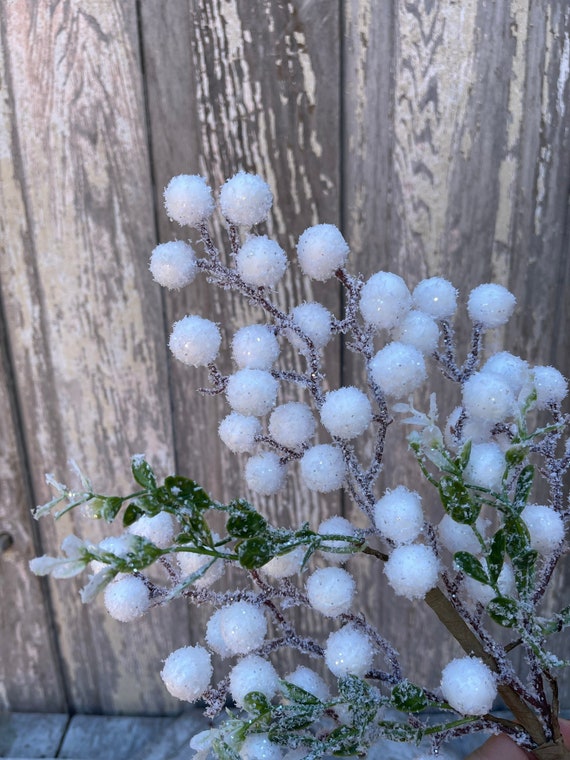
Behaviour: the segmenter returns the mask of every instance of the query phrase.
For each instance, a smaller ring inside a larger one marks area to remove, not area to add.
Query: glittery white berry
[[[380,350],[370,361],[369,366],[373,379],[381,388],[387,396],[395,398],[402,398],[407,396],[419,387],[427,377],[423,355],[415,347],[398,342],[392,342]]]
[[[481,659],[473,657],[462,657],[454,660],[447,665],[442,672],[441,687],[444,698],[457,711],[466,715],[484,715],[490,711],[497,693],[496,677]]]
[[[283,754],[279,746],[269,740],[268,734],[264,733],[257,733],[248,735],[242,744],[240,750],[240,756],[241,760],[282,760]]]
[[[209,647],[223,658],[229,657],[233,654],[232,650],[225,641],[222,635],[220,622],[221,624],[222,609],[218,609],[210,617],[207,624],[205,638]]]
[[[273,203],[273,197],[270,189],[266,182],[259,176],[241,171],[225,182],[220,191],[220,207],[224,216],[232,223],[249,227],[266,220]]]
[[[161,677],[167,689],[172,696],[184,701],[193,702],[200,698],[209,687],[213,671],[210,654],[206,649],[200,646],[187,646],[174,651],[167,658],[161,673]]]
[[[311,341],[316,349],[321,349],[325,347],[332,337],[332,316],[329,310],[319,303],[315,302],[309,302],[301,304],[294,308],[291,314],[293,321]],[[289,330],[287,334],[290,341],[298,350],[304,350],[305,342],[293,330]]]
[[[464,551],[477,555],[481,550],[481,545],[471,526],[454,521],[450,515],[446,514],[440,522],[437,529],[440,540],[444,547],[453,554],[460,551]],[[484,519],[479,517],[476,522],[476,526],[480,534],[484,536],[486,525]]]
[[[106,609],[113,618],[122,622],[130,622],[141,617],[150,608],[150,596],[149,591],[145,583],[141,578],[130,575],[126,575],[115,580],[105,588],[104,601]]]
[[[397,595],[403,596],[411,600],[423,598],[427,592],[437,584],[439,569],[439,565],[436,555],[430,547],[422,544],[413,544],[400,546],[393,550],[388,560],[384,566],[384,571],[389,582]]]
[[[531,504],[527,504],[521,513],[520,517],[525,523],[530,533],[531,547],[544,555],[548,555],[558,548],[564,539],[565,531],[564,522],[560,514],[551,507],[546,505]]]
[[[285,680],[303,689],[317,698],[322,701],[326,701],[329,697],[330,693],[328,686],[322,677],[311,669],[305,666],[298,666],[296,670],[286,676]]]
[[[561,373],[555,368],[551,366],[535,366],[532,372],[533,384],[537,394],[536,405],[537,409],[545,409],[550,403],[559,404],[566,396],[568,392],[568,383]]]
[[[419,283],[414,290],[412,296],[415,307],[425,313],[437,320],[444,319],[452,316],[456,312],[457,298],[457,291],[450,282],[440,277],[434,277],[423,280]]]
[[[351,606],[356,587],[353,577],[340,567],[327,567],[318,569],[309,576],[306,583],[307,596],[312,607],[327,617],[336,617],[341,614],[348,612]]]
[[[132,524],[128,529],[129,533],[142,537],[152,542],[158,547],[162,549],[166,548],[172,544],[174,540],[176,528],[173,516],[167,512],[161,512],[156,515],[152,516],[143,515]]]
[[[243,708],[243,701],[246,695],[254,691],[262,692],[269,700],[274,696],[279,687],[279,679],[274,667],[269,661],[257,655],[249,655],[238,662],[232,669],[229,676],[230,691],[237,705]]]
[[[335,271],[344,265],[349,253],[349,247],[337,227],[331,224],[319,224],[305,230],[299,239],[297,247],[298,258],[300,267],[304,274],[318,281],[326,281],[334,275]]]
[[[350,521],[343,517],[339,516],[333,516],[321,522],[317,531],[321,536],[334,535],[352,537],[356,536],[356,530]],[[337,564],[341,564],[347,561],[350,557],[350,553],[338,553],[327,551],[327,548],[334,549],[347,547],[347,542],[340,540],[331,540],[320,546],[320,551],[326,555],[327,561]]]
[[[250,458],[247,462],[245,468],[245,479],[248,487],[257,493],[264,495],[274,495],[285,485],[286,465],[281,463],[280,458],[275,452],[270,451],[266,451]]]
[[[194,280],[197,272],[196,260],[194,252],[190,245],[182,241],[171,241],[157,246],[152,252],[149,267],[154,280],[159,284],[170,289],[179,289],[188,285]]]
[[[234,360],[239,368],[261,369],[266,370],[270,369],[279,356],[280,351],[279,344],[274,332],[266,325],[256,324],[241,328],[236,332],[232,341],[232,355]]]
[[[410,293],[403,279],[392,273],[381,271],[371,276],[362,288],[360,300],[360,310],[365,321],[377,329],[393,329],[410,309],[412,301]]]
[[[259,569],[267,575],[276,579],[279,579],[296,575],[300,570],[306,551],[305,547],[299,546],[284,555],[276,556]]]
[[[374,506],[374,513],[375,525],[382,535],[398,544],[406,544],[416,539],[422,529],[424,519],[421,504],[421,497],[416,492],[412,492],[403,486],[388,491]]]
[[[174,323],[169,342],[169,347],[175,357],[184,364],[195,366],[204,366],[214,361],[218,353],[221,343],[221,332],[215,323],[196,315],[189,315]]]
[[[334,675],[340,678],[350,674],[363,677],[371,667],[374,653],[370,640],[366,634],[351,625],[347,625],[329,635],[325,648],[325,663]]]
[[[342,486],[345,477],[346,467],[342,452],[339,447],[329,444],[321,444],[309,448],[300,460],[300,468],[302,477],[305,484],[310,490],[326,493],[336,490]]]
[[[236,267],[241,277],[246,283],[255,287],[263,287],[274,288],[287,270],[287,260],[285,252],[277,243],[266,236],[252,236],[244,243],[236,255]]]
[[[468,415],[474,419],[494,423],[503,421],[512,414],[514,407],[514,399],[511,389],[502,377],[486,372],[479,372],[472,375],[463,385],[463,404]]]
[[[276,407],[271,414],[268,427],[269,435],[281,446],[295,450],[303,446],[314,434],[316,426],[316,421],[308,405],[300,402],[289,402]]]
[[[431,354],[437,347],[439,340],[439,327],[436,321],[429,315],[420,311],[414,310],[407,313],[392,331],[391,337],[395,340],[405,344],[412,345],[424,354]]]
[[[327,431],[333,436],[346,440],[353,439],[365,431],[372,419],[372,408],[367,395],[355,387],[349,386],[327,393],[320,411],[321,422]]]
[[[491,356],[485,363],[482,368],[482,372],[490,372],[506,381],[516,397],[529,380],[529,366],[527,362],[516,356],[506,351],[501,351]]]
[[[463,586],[466,593],[472,600],[480,603],[485,606],[497,596],[491,585],[485,584],[470,577],[466,576],[463,582]],[[510,565],[505,563],[502,568],[496,583],[502,596],[512,596],[515,590],[515,580],[513,571]],[[487,562],[483,557],[481,560],[483,566],[487,571]]]
[[[484,488],[491,490],[499,490],[502,482],[502,477],[506,467],[505,457],[500,447],[494,442],[485,443],[474,444],[471,449],[469,460],[464,472],[464,478],[465,482]]]
[[[226,389],[226,397],[233,410],[245,416],[261,416],[267,414],[275,406],[278,388],[278,382],[268,371],[253,369],[242,369],[229,377]]]
[[[214,203],[211,190],[203,177],[196,175],[179,175],[172,178],[164,191],[164,202],[166,211],[169,217],[181,225],[198,226],[211,216],[214,209]]]
[[[258,607],[249,602],[238,601],[221,609],[219,621],[221,636],[232,654],[246,654],[262,645],[267,632],[267,622],[264,614]]]
[[[213,558],[209,555],[200,554],[192,552],[176,552],[176,556],[182,574],[187,577],[200,570],[210,563]],[[223,560],[217,559],[201,577],[194,581],[193,585],[197,588],[207,588],[218,580],[224,574],[224,564]],[[213,537],[214,542],[221,540],[219,535],[214,532]]]
[[[481,323],[485,329],[498,327],[506,323],[512,314],[516,303],[515,296],[504,287],[498,284],[489,283],[480,285],[470,292],[467,307],[469,316],[474,323]]]
[[[257,418],[253,416],[247,416],[236,412],[232,412],[223,419],[220,424],[218,430],[219,435],[224,444],[233,452],[240,453],[251,452],[256,445],[255,437],[262,432],[261,424]]]

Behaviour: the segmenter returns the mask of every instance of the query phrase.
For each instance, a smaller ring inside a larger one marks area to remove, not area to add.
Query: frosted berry
[[[376,527],[384,537],[393,541],[397,544],[406,544],[416,539],[422,529],[424,519],[421,504],[421,497],[416,492],[412,492],[403,486],[388,491],[374,506],[374,517]]]
[[[326,281],[334,275],[335,271],[344,265],[349,253],[349,247],[337,227],[331,224],[319,224],[306,229],[299,238],[297,249],[299,264],[303,273],[313,279],[320,281]]]
[[[427,376],[423,355],[415,347],[398,342],[391,342],[375,354],[369,363],[370,371],[374,380],[384,392],[388,396],[396,399],[406,397],[415,390],[423,383]]]
[[[444,698],[457,711],[466,715],[484,715],[490,711],[497,693],[496,677],[481,659],[473,657],[462,657],[454,660],[447,665],[442,672],[441,687]]]
[[[274,667],[269,661],[257,655],[250,655],[240,660],[232,669],[229,676],[230,690],[235,702],[239,707],[243,707],[243,701],[246,695],[253,691],[262,692],[269,700],[275,695],[279,687],[279,679]]]
[[[200,646],[187,646],[174,651],[168,657],[161,672],[161,677],[167,689],[172,696],[184,701],[193,702],[200,698],[209,687],[213,671],[210,655],[206,649]]]
[[[306,584],[307,596],[312,607],[327,617],[335,617],[350,610],[356,588],[353,577],[343,569],[336,567],[319,568],[308,577]]]
[[[179,289],[188,285],[195,279],[197,271],[195,254],[191,246],[182,241],[171,241],[157,246],[152,252],[149,267],[154,280],[160,285],[169,289]]]
[[[164,191],[164,200],[165,208],[169,218],[181,225],[198,226],[210,217],[214,209],[214,203],[211,190],[203,177],[196,175],[179,175],[172,178]]]
[[[244,243],[236,255],[236,267],[239,274],[246,283],[255,287],[263,287],[274,288],[283,276],[287,268],[287,260],[285,252],[277,243],[266,236],[252,236]]]
[[[105,588],[104,599],[105,606],[110,615],[117,620],[123,622],[130,622],[143,616],[150,606],[150,596],[149,591],[143,579],[130,575],[125,575],[115,580]]]
[[[355,387],[351,386],[341,388],[326,394],[325,399],[320,411],[321,422],[325,428],[332,436],[347,440],[353,439],[365,431],[372,419],[372,408],[367,395]]]
[[[342,451],[336,446],[329,444],[321,444],[309,448],[300,460],[300,468],[302,477],[305,484],[310,490],[326,493],[336,490],[342,486],[345,477],[346,467]]]
[[[233,410],[245,416],[261,416],[267,414],[275,406],[278,388],[278,382],[268,371],[255,369],[242,369],[229,377],[226,389],[226,397]]]
[[[445,319],[450,317],[455,313],[457,304],[457,291],[450,282],[440,277],[433,277],[421,281],[414,290],[412,297],[415,307],[425,313],[437,320]]]
[[[221,332],[215,323],[196,315],[189,315],[174,323],[169,342],[169,347],[175,357],[184,364],[195,366],[205,366],[214,361],[217,356],[221,343]]]
[[[339,678],[351,674],[363,677],[371,667],[374,653],[370,640],[366,634],[351,625],[347,625],[340,629],[330,634],[327,640],[325,648],[325,662],[330,671]]]
[[[402,320],[411,307],[412,301],[410,293],[403,279],[392,273],[381,271],[371,276],[362,288],[360,300],[360,310],[365,321],[377,329],[392,329]]]
[[[427,592],[437,584],[439,569],[439,565],[436,555],[430,547],[422,544],[413,544],[400,546],[393,550],[388,560],[384,566],[384,571],[389,582],[397,595],[403,596],[411,600],[423,598]]]
[[[232,341],[232,355],[234,360],[239,368],[261,369],[266,370],[270,369],[279,356],[280,351],[279,344],[274,332],[266,325],[257,324],[244,327],[236,332]]]
[[[241,171],[225,182],[220,191],[220,209],[227,220],[235,224],[250,227],[266,220],[273,203],[273,196],[267,183],[259,176]]]
[[[474,323],[480,323],[485,329],[498,327],[506,323],[512,314],[516,303],[515,296],[504,287],[498,284],[489,283],[480,285],[471,291],[468,299],[467,308],[469,316]]]
[[[266,451],[250,458],[247,462],[245,468],[245,479],[248,487],[257,493],[264,495],[272,495],[277,493],[283,486],[285,482],[286,470],[286,466],[282,464],[279,457],[275,452]]]

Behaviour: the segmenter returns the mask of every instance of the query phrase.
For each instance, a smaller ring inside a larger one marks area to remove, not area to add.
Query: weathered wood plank
[[[192,233],[169,226],[161,205],[160,192],[172,176],[179,173],[203,173],[215,189],[239,169],[260,173],[270,184],[274,195],[274,212],[269,223],[260,230],[276,237],[293,258],[295,240],[306,227],[319,221],[338,222],[339,172],[338,114],[339,35],[337,7],[325,0],[314,2],[264,2],[261,6],[242,0],[183,3],[178,1],[167,3],[145,3],[141,6],[152,143],[161,241]],[[225,451],[217,435],[217,423],[230,411],[223,397],[201,398],[192,389],[204,384],[207,376],[174,362],[172,369],[172,393],[178,469],[202,482],[215,497],[227,501],[240,495],[249,497],[280,525],[297,525],[308,519],[315,528],[324,515],[340,509],[338,497],[324,502],[301,485],[297,467],[292,467],[286,494],[278,500],[263,499],[246,491],[242,473],[245,460]],[[226,355],[233,333],[247,321],[265,321],[262,314],[254,312],[240,298],[194,282],[185,292],[165,295],[166,310],[170,323],[187,313],[200,313],[222,324]],[[296,273],[289,271],[276,296],[285,309],[315,297],[340,314],[340,299],[337,287],[315,287]],[[328,357],[331,385],[338,386],[340,374],[338,342]],[[228,249],[226,234],[218,219],[212,231],[223,250]],[[192,638],[203,637],[204,617],[193,616]],[[228,357],[220,363],[224,372],[232,371]],[[174,71],[186,71],[183,87]]]
[[[388,2],[380,14],[368,0],[345,5],[346,44],[344,190],[347,238],[356,243],[359,268],[367,275],[384,268],[402,275],[412,288],[424,277],[443,273],[461,290],[464,302],[471,287],[492,279],[508,286],[519,299],[519,311],[506,332],[491,336],[487,346],[492,352],[505,345],[534,362],[553,363],[569,374],[566,331],[552,328],[566,318],[563,294],[568,264],[568,8],[563,2],[547,2],[539,7],[519,0],[500,4],[476,0],[459,3]],[[396,604],[390,588],[378,589],[378,569],[368,583],[373,592],[366,604],[390,639],[397,643],[411,676],[437,685],[439,668],[452,653],[437,627],[416,605]],[[395,441],[387,452],[380,489],[403,482],[421,488],[414,463],[401,456],[402,442]],[[418,630],[423,641],[429,641],[429,659],[418,645]],[[466,319],[458,330],[460,340],[466,335]]]
[[[57,755],[70,718],[65,714],[31,713],[0,713],[0,757],[17,758],[49,758]]]
[[[164,473],[172,451],[164,345],[159,302],[149,283],[144,253],[153,246],[152,203],[141,84],[135,4],[90,1],[73,4],[12,2],[2,10],[8,49],[8,76],[18,174],[2,195],[8,211],[14,208],[15,192],[23,192],[23,213],[6,214],[6,253],[2,258],[2,289],[35,498],[39,502],[48,496],[41,474],[50,469],[63,479],[68,456],[77,459],[101,488],[131,488],[125,479],[129,454],[144,449]],[[149,614],[149,624],[138,626],[135,647],[132,629],[109,619],[99,602],[85,609],[79,602],[75,582],[54,584],[52,592],[71,707],[79,711],[165,712],[174,709],[160,682],[157,665],[179,642],[177,620],[183,627],[186,613],[183,608],[165,613],[161,627],[156,628],[156,613]],[[102,535],[78,515],[60,525],[42,524],[43,550],[53,554],[66,533]]]
[[[3,602],[0,608],[0,709],[42,710],[49,706],[63,712],[67,707],[54,638],[53,622],[45,592],[47,586],[29,573],[28,562],[35,554],[37,543],[34,539],[25,461],[17,418],[17,402],[9,359],[2,305],[0,305],[0,416],[2,422],[2,445],[0,449],[0,528],[12,541],[12,545],[0,554],[0,576],[3,592]],[[0,237],[6,241],[12,236],[20,245],[25,244],[25,225],[22,189],[18,182],[11,128],[12,112],[5,68],[5,35],[0,31],[0,206],[4,211],[0,216]]]

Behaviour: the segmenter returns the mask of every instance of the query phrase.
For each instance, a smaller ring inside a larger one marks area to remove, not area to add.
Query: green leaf
[[[461,451],[454,461],[454,463],[462,473],[464,471],[468,463],[471,454],[472,446],[472,441],[470,440],[466,442]]]
[[[496,597],[489,602],[486,607],[486,611],[495,622],[504,627],[511,628],[517,623],[518,617],[518,605],[516,601],[507,597]]]
[[[220,739],[218,739],[213,742],[212,746],[219,760],[241,760],[240,755],[231,747],[227,743]]]
[[[392,689],[391,696],[391,700],[395,708],[404,712],[419,712],[425,709],[428,705],[428,700],[423,689],[405,680],[398,684]]]
[[[359,741],[358,731],[353,727],[342,725],[331,731],[325,739],[325,744],[329,752],[336,756],[352,755],[358,751]]]
[[[514,561],[517,556],[526,552],[530,549],[530,535],[527,527],[523,520],[519,517],[510,517],[505,520],[504,528],[506,545],[505,546],[508,556]]]
[[[249,693],[244,697],[243,702],[245,709],[252,715],[257,717],[269,713],[271,710],[271,705],[263,692],[254,691]]]
[[[505,530],[499,529],[493,538],[489,554],[487,558],[487,565],[489,577],[492,585],[496,583],[503,567],[506,542],[504,531]]]
[[[536,568],[536,564],[538,557],[538,552],[532,548],[528,550],[518,553],[516,557],[512,559],[513,568],[515,577],[515,583],[518,593],[522,598],[526,598],[534,588]]]
[[[481,506],[471,498],[468,490],[462,481],[455,477],[451,476],[443,476],[440,481],[438,487],[440,498],[445,511],[451,516],[454,521],[463,524],[474,524],[480,512]]]
[[[295,703],[305,705],[313,705],[322,704],[316,696],[296,685],[282,679],[281,684],[284,696],[289,700]]]
[[[247,569],[255,569],[261,567],[271,560],[274,556],[274,548],[267,535],[244,540],[237,548],[237,552],[240,564]]]
[[[355,675],[350,674],[338,680],[338,688],[340,696],[348,702],[353,703],[370,701],[372,693],[370,687],[367,682]]]
[[[505,452],[505,459],[507,464],[509,468],[512,468],[518,466],[523,463],[527,455],[528,451],[527,446],[518,445],[514,445]]]
[[[463,551],[454,554],[454,562],[458,569],[460,570],[470,577],[484,584],[489,585],[490,581],[489,577],[485,569],[479,559],[467,552]]]
[[[114,520],[121,508],[124,500],[120,497],[106,497],[101,500],[100,508],[97,516],[103,519],[110,524]]]
[[[154,516],[160,512],[162,508],[160,502],[160,493],[161,489],[160,488],[151,494],[147,494],[140,496],[133,500],[132,504],[146,515],[150,516]]]
[[[175,501],[182,504],[187,507],[190,506],[198,510],[203,511],[209,509],[213,506],[213,502],[204,489],[193,480],[180,476],[168,476],[164,482],[164,493],[166,497],[170,502]]]
[[[515,494],[513,504],[514,511],[518,515],[522,512],[526,505],[532,488],[534,477],[534,466],[529,464],[525,466],[518,477],[515,489]]]
[[[239,500],[229,504],[229,518],[227,522],[226,528],[230,536],[237,538],[250,538],[266,531],[267,527],[267,521],[250,505],[246,501]]]
[[[146,461],[142,455],[136,455],[131,458],[131,466],[133,477],[138,484],[144,488],[151,490],[156,489],[157,485],[156,479],[151,467]]]
[[[131,525],[139,519],[144,513],[137,505],[135,502],[131,502],[126,509],[123,515],[123,524],[126,528]]]

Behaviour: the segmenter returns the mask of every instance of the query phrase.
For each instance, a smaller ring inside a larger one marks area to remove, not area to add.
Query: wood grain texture
[[[6,251],[2,259],[2,290],[24,427],[23,434],[33,478],[34,499],[41,502],[49,495],[42,481],[46,469],[65,477],[68,456],[75,458],[101,487],[131,488],[125,476],[130,454],[144,448],[164,472],[172,451],[168,398],[161,392],[166,383],[163,329],[147,305],[157,299],[149,285],[144,252],[152,245],[152,210],[134,3],[15,3],[3,9],[4,34],[8,42],[6,93],[12,108],[17,172],[2,196],[7,205]],[[137,631],[137,647],[133,646],[132,630],[108,618],[99,602],[85,609],[78,600],[76,583],[54,585],[52,595],[71,708],[77,711],[169,711],[175,704],[161,688],[157,665],[178,643],[176,619],[185,620],[185,611],[167,612],[164,629],[154,629],[155,613]],[[56,554],[61,538],[71,531],[102,537],[103,531],[78,516],[58,524],[42,523],[43,551]],[[14,206],[17,189],[22,188],[23,216]]]

